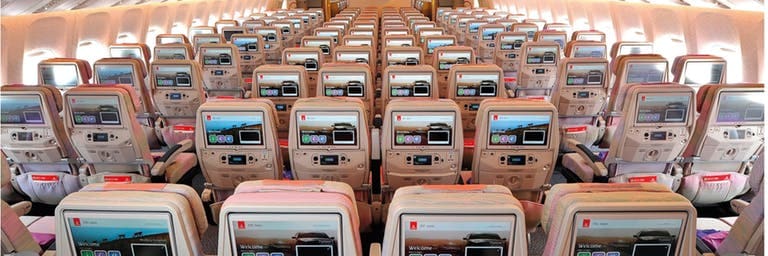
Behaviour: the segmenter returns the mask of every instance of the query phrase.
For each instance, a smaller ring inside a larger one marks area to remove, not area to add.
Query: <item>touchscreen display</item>
[[[530,26],[532,27],[517,27],[515,31],[513,32],[525,32],[527,35],[529,41],[533,41],[535,34],[538,31],[538,27],[534,26]]]
[[[393,140],[393,145],[398,146],[453,146],[453,129],[455,122],[455,114],[451,112],[439,113],[400,112],[399,112],[392,112]]]
[[[39,65],[40,73],[44,85],[51,85],[59,88],[74,87],[78,85],[79,81],[78,76],[78,70],[76,65],[72,64],[46,64],[42,65]]]
[[[119,113],[119,101],[117,96],[77,96],[71,95],[67,97],[72,114],[73,121],[75,125],[120,125],[121,123]]]
[[[112,47],[114,48],[110,48],[110,57],[116,58],[120,58],[120,57],[136,59],[143,61],[144,61],[144,57],[140,48],[136,47],[137,48],[131,47],[132,48],[116,47]]]
[[[327,55],[331,53],[330,44],[331,46],[333,38],[329,40],[305,40],[303,44],[304,44],[305,47],[318,47],[322,50],[323,54]]]
[[[455,40],[453,39],[427,39],[427,50],[428,54],[432,54],[434,52],[435,48],[445,46],[451,46],[455,45]]]
[[[71,238],[69,242],[76,254],[87,256],[142,256],[147,255],[166,256],[175,255],[172,239],[171,216],[167,213],[148,213],[144,212],[131,214],[123,213],[84,213],[65,211],[67,230]]]
[[[652,54],[653,52],[653,46],[651,45],[622,45],[619,47],[619,51],[618,55],[640,54]]]
[[[156,82],[156,87],[191,87],[192,80],[191,71],[191,66],[187,65],[155,65],[153,71]]]
[[[230,237],[232,241],[233,255],[254,256],[337,256],[343,255],[341,251],[342,245],[342,239],[340,231],[341,223],[341,216],[336,214],[231,214],[228,217],[230,228]]]
[[[318,59],[319,61],[319,57],[317,53],[290,52],[286,52],[285,55],[286,57],[285,64],[292,65],[297,65],[305,67],[307,71],[317,71],[319,66]]]
[[[472,56],[471,57],[471,52],[467,51],[455,51],[447,52],[449,51],[444,51],[439,54],[438,59],[438,70],[450,70],[451,67],[456,64],[470,64]]]
[[[250,37],[235,37],[232,42],[238,49],[241,52],[258,52],[259,50],[258,39],[256,38]]]
[[[409,46],[413,45],[413,40],[411,39],[387,39],[386,42],[386,46]]]
[[[264,41],[267,42],[277,42],[278,39],[277,34],[277,30],[273,29],[267,29],[257,28],[256,30],[257,34],[258,34],[262,36]]]
[[[691,95],[668,95],[646,94],[640,94],[638,97],[638,104],[637,123],[686,123],[690,100]]]
[[[207,145],[263,145],[263,114],[260,112],[203,112],[202,115],[207,141]]]
[[[40,96],[34,95],[3,95],[0,101],[0,119],[2,124],[44,124],[44,120],[42,112],[42,105]]]
[[[605,45],[597,45],[593,46],[574,46],[574,50],[573,57],[576,58],[605,58],[606,56],[606,52],[607,50]]]
[[[326,73],[321,77],[324,88],[324,95],[331,97],[338,97],[342,96],[347,97],[365,97],[365,73]]]
[[[125,84],[133,86],[133,66],[129,65],[100,65],[98,64],[95,66],[98,79],[97,83],[102,84]]]
[[[300,145],[309,146],[316,146],[337,145],[342,146],[357,145],[357,141],[358,113],[352,112],[333,112],[329,113],[313,112],[297,112],[296,117],[299,134],[299,139]]]
[[[511,36],[502,36],[501,41],[500,49],[503,50],[520,50],[522,46],[523,43],[526,42],[526,38],[523,36],[515,36],[509,35]]]
[[[526,64],[556,64],[558,56],[558,52],[557,47],[537,46],[529,46],[527,50],[527,56]]]
[[[203,63],[205,65],[215,65],[228,66],[233,64],[232,52],[232,48],[202,48],[201,51],[202,51]]]
[[[513,239],[512,235],[516,217],[512,215],[493,215],[437,216],[409,214],[403,214],[400,220],[401,239],[400,244],[401,255],[436,255],[501,256],[512,255],[510,245]]]
[[[666,63],[629,63],[627,69],[626,84],[641,83],[659,83],[664,82],[664,76],[666,72]]]
[[[489,72],[456,72],[456,93],[457,97],[495,97],[497,94],[497,86],[499,82],[499,73]]]
[[[574,256],[600,255],[611,256],[639,256],[643,255],[654,256],[672,256],[676,255],[678,241],[683,223],[683,218],[675,218],[674,214],[669,216],[660,216],[656,218],[634,218],[629,215],[618,215],[602,214],[590,216],[591,214],[577,213],[574,222],[574,240],[572,252]]]
[[[387,60],[388,66],[395,65],[419,65],[421,57],[418,51],[414,51],[410,52],[388,52]]]
[[[337,52],[336,55],[336,62],[351,63],[361,63],[368,64],[369,62],[370,57],[368,52]]]
[[[187,49],[183,47],[155,47],[155,59],[164,60],[184,60],[188,59],[187,54]]]
[[[299,81],[299,75],[287,73],[286,74],[276,73],[258,73],[255,83],[258,87],[258,93],[259,97],[298,97],[300,89],[298,82]]]
[[[432,79],[432,73],[391,73],[389,77],[390,97],[429,97]]]
[[[499,28],[493,27],[495,28],[487,28],[483,30],[482,35],[482,40],[495,40],[497,34],[505,31],[505,28]]]
[[[719,84],[722,78],[724,71],[725,64],[721,62],[696,62],[692,61],[686,63],[684,73],[685,77],[683,82],[687,85]]]
[[[734,122],[738,123],[745,122],[758,122],[762,123],[764,120],[764,104],[765,100],[762,92],[723,92],[720,96],[717,117],[717,123],[730,123]]]
[[[502,145],[500,146],[515,145],[521,146],[532,145],[539,146],[547,144],[550,128],[551,114],[547,113],[537,114],[521,114],[499,113],[491,113],[489,120],[489,132],[490,136],[489,141],[489,145]]]
[[[570,63],[567,65],[566,84],[568,86],[600,86],[604,84],[605,78],[605,73],[607,68],[606,64],[596,63]]]

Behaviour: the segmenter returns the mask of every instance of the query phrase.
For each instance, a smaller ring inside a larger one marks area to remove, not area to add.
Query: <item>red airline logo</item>
[[[714,182],[728,180],[730,179],[730,174],[725,174],[723,175],[719,175],[703,176],[702,178],[703,182]]]
[[[591,224],[591,220],[589,219],[584,219],[582,223],[582,227],[585,228],[589,228]]]
[[[239,229],[245,229],[245,222],[243,221],[239,221],[237,222],[238,228]]]
[[[418,225],[416,221],[411,221],[410,224],[410,230],[416,230],[418,229]]]
[[[73,218],[73,224],[76,226],[81,226],[81,223],[80,218]]]
[[[658,181],[656,176],[641,176],[639,177],[630,177],[628,180],[629,183],[649,183]]]

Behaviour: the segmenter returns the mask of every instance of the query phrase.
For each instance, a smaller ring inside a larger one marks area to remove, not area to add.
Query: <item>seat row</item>
[[[540,224],[546,234],[545,255],[701,255],[708,250],[696,242],[714,241],[697,239],[697,229],[709,230],[716,219],[696,218],[696,210],[687,199],[659,184],[583,184],[558,184],[547,192],[547,202],[536,207],[517,200],[506,187],[495,185],[408,186],[398,190],[388,208],[383,241],[370,246],[368,255],[528,255],[529,231]],[[39,242],[51,242],[53,232],[38,227],[55,221],[55,254],[63,255],[204,255],[201,240],[208,227],[202,203],[189,186],[171,184],[91,184],[65,198],[57,208],[55,217],[32,220],[19,216],[3,201],[3,246],[13,252],[42,253]],[[348,184],[330,181],[284,181],[265,180],[243,182],[225,202],[219,219],[217,255],[310,255],[314,256],[347,255],[364,255],[360,234],[370,223],[369,218],[355,206],[355,194]],[[724,241],[717,243],[717,253],[724,256],[733,253],[761,253],[761,247],[755,244],[762,239],[762,215],[763,199],[761,194],[734,220],[732,229],[719,223],[720,232],[726,233]],[[36,232],[28,232],[24,222],[37,221]]]

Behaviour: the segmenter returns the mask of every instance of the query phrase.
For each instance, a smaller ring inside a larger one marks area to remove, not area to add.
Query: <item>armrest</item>
[[[194,142],[190,139],[185,139],[177,144],[170,147],[168,151],[162,156],[162,158],[155,162],[151,170],[151,176],[164,176],[166,168],[175,161],[176,157],[180,154],[191,149],[194,145]]]
[[[18,215],[16,216],[23,216],[27,214],[31,211],[32,205],[32,203],[28,201],[23,201],[14,204],[10,206],[13,211]]]
[[[698,237],[696,237],[696,248],[700,255],[709,255],[714,256],[715,254],[709,247],[705,242]]]
[[[751,204],[750,203],[741,199],[734,199],[730,201],[730,203],[731,209],[738,214],[741,214],[744,209]]]
[[[379,243],[371,243],[369,252],[369,256],[381,256],[381,244]]]
[[[575,140],[571,139],[566,139],[566,147],[572,151],[574,151],[582,157],[587,160],[586,164],[592,168],[595,176],[604,177],[608,175],[608,170],[606,166],[600,160],[588,147]]]

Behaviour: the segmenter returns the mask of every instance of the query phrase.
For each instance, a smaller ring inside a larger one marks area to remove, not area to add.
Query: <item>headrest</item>
[[[140,43],[125,43],[123,44],[116,44],[110,45],[110,48],[114,47],[127,48],[139,48],[144,56],[144,60],[143,60],[147,66],[150,62],[151,56],[151,52],[149,48],[146,44]]]
[[[140,78],[146,78],[147,74],[147,69],[145,63],[140,60],[126,57],[121,57],[117,58],[103,58],[98,60],[94,63],[94,67],[99,64],[123,64],[130,65],[134,66],[134,70],[138,71]],[[143,81],[142,82],[143,85]]]
[[[88,185],[79,190],[82,192],[95,192],[118,191],[142,191],[149,192],[172,193],[179,194],[187,199],[193,212],[199,234],[201,235],[206,231],[208,224],[202,202],[196,191],[189,186],[178,184],[146,183],[133,183],[129,184],[109,183],[97,183]]]
[[[131,86],[123,84],[113,84],[109,85],[97,84],[90,84],[86,85],[81,85],[70,91],[82,91],[90,89],[109,89],[118,91],[122,90],[129,94],[130,99],[128,99],[130,103],[132,103],[133,107],[134,107],[133,111],[136,112],[141,108],[141,103],[140,98],[136,91]]]
[[[234,194],[251,193],[278,192],[294,191],[301,192],[317,192],[338,193],[347,196],[347,197],[354,196],[354,191],[348,186],[341,186],[335,182],[331,182],[320,180],[261,180],[257,181],[245,181],[236,187]],[[351,197],[350,200],[355,202],[355,198]]]
[[[660,61],[666,61],[666,59],[662,56],[658,54],[632,54],[630,55],[623,55],[617,56],[613,58],[610,64],[611,72],[615,75],[617,75],[619,71],[619,68],[622,68],[623,64],[623,62],[628,60],[631,59],[656,59]]]
[[[511,195],[512,194],[508,188],[500,185],[491,185],[474,184],[470,185],[423,185],[402,187],[396,190],[395,197],[410,194],[421,194],[444,193],[490,193]]]
[[[93,73],[92,72],[91,66],[88,61],[79,59],[71,58],[50,58],[52,59],[47,59],[40,62],[40,64],[60,64],[71,63],[76,65],[80,74],[83,83],[89,83]]]
[[[0,87],[0,91],[27,91],[40,92],[44,95],[51,95],[52,97],[47,100],[52,100],[52,102],[49,102],[49,105],[55,107],[56,114],[63,110],[63,98],[60,91],[55,87],[47,85],[30,85],[14,84],[12,85],[7,85]]]
[[[552,216],[555,212],[559,199],[570,194],[583,193],[587,193],[602,194],[614,192],[652,192],[671,193],[672,191],[665,185],[658,183],[571,183],[569,184],[555,184],[550,190],[546,192],[546,198],[543,211],[542,209],[543,215],[541,219],[543,228],[548,231],[548,226],[551,221]]]
[[[703,109],[705,105],[705,101],[708,97],[708,93],[716,91],[717,87],[717,85],[704,85],[699,88],[699,89],[696,96],[696,111],[700,113]]]

